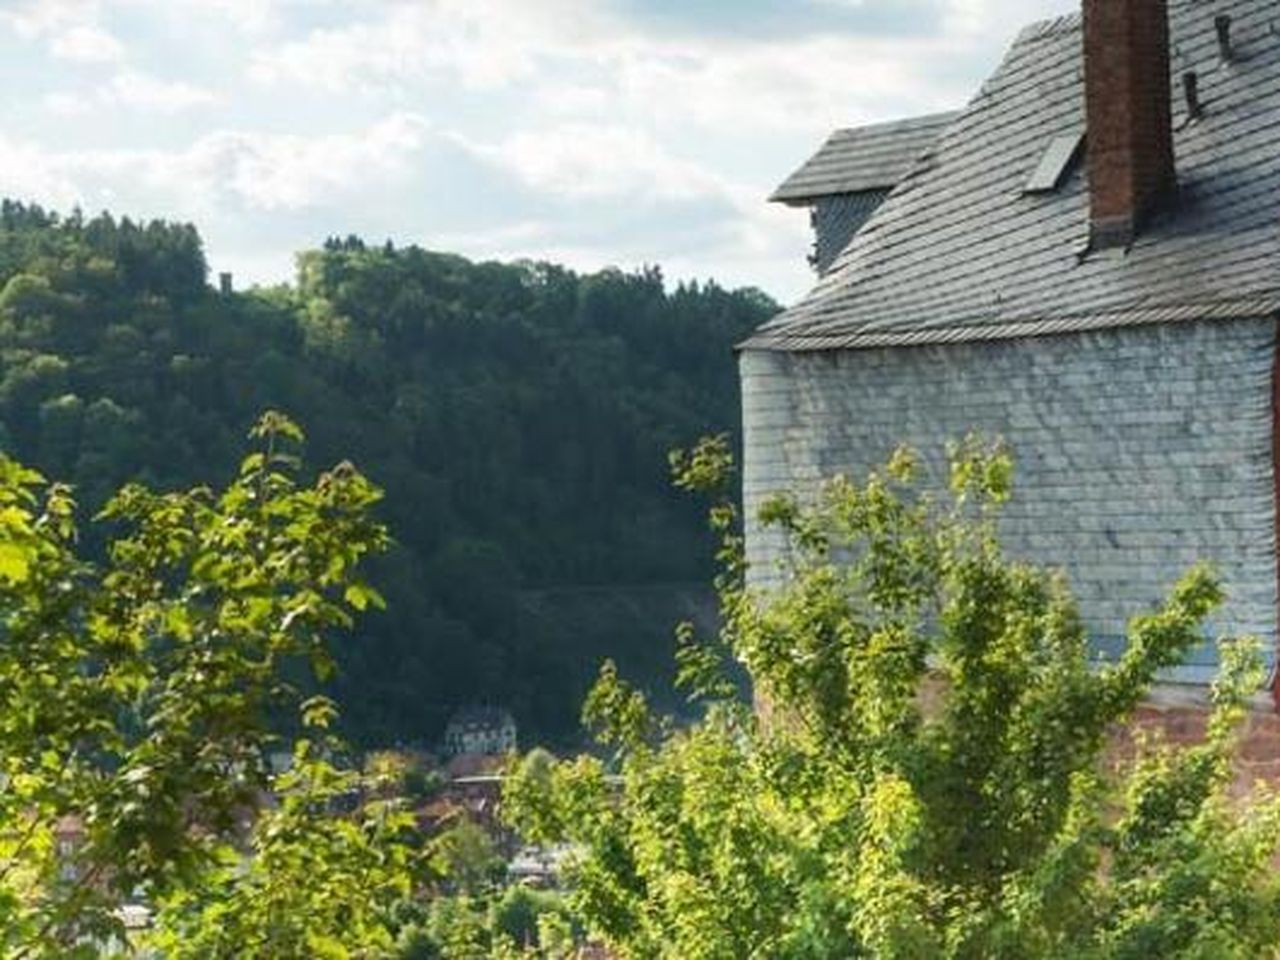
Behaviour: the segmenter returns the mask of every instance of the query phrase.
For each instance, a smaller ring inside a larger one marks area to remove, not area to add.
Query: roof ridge
[[[925,126],[932,123],[941,123],[962,113],[962,108],[954,109],[896,118],[892,120],[874,122],[836,128],[831,136],[842,133],[861,132],[891,132],[899,128],[913,128],[919,126]]]
[[[1015,44],[1032,41],[1080,29],[1083,21],[1081,13],[1078,11],[1033,22],[1022,29],[1014,40]]]

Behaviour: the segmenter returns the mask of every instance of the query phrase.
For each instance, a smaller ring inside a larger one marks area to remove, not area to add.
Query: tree
[[[401,937],[396,960],[568,960],[579,955],[581,940],[570,921],[564,901],[557,895],[514,886],[492,902],[466,895],[437,898],[431,902],[428,918],[424,924],[406,929]]]
[[[206,487],[161,495],[136,484],[125,487],[108,503],[100,518],[113,532],[101,566],[79,558],[71,491],[0,455],[0,754],[4,777],[0,797],[0,952],[13,959],[96,956],[94,944],[122,934],[116,908],[135,893],[163,901],[222,863],[240,822],[255,809],[267,780],[265,761],[274,715],[294,701],[290,666],[301,659],[322,675],[332,667],[326,639],[380,597],[358,575],[362,560],[386,547],[386,530],[369,515],[379,491],[349,464],[340,464],[306,487],[295,480],[301,431],[281,414],[269,413],[251,431],[258,448],[245,459],[235,480],[220,494]],[[287,828],[292,807],[287,799],[280,817]],[[323,767],[303,767],[321,778]]]
[[[727,500],[712,508],[713,525],[722,537],[720,590],[724,627],[719,638],[699,644],[682,628],[681,681],[705,706],[705,720],[685,730],[664,722],[607,665],[583,712],[617,753],[613,763],[582,756],[527,777],[518,770],[506,797],[507,816],[532,841],[578,843],[582,852],[572,872],[574,907],[589,929],[628,958],[1096,958],[1276,956],[1280,933],[1280,884],[1270,867],[1280,839],[1280,804],[1268,794],[1244,803],[1230,798],[1231,758],[1246,699],[1263,680],[1253,641],[1225,640],[1207,741],[1179,751],[1152,745],[1132,769],[1109,775],[1102,761],[1109,730],[1127,718],[1159,674],[1201,640],[1201,623],[1222,599],[1222,586],[1203,566],[1189,571],[1161,607],[1130,622],[1126,653],[1107,667],[1091,667],[1087,639],[1063,577],[1004,557],[995,534],[996,516],[1011,492],[1012,463],[1003,451],[970,441],[952,450],[948,496],[921,493],[916,457],[905,449],[860,484],[838,477],[810,505],[782,496],[763,509],[762,520],[785,531],[791,550],[785,585],[767,596],[748,591],[734,509]],[[674,459],[679,484],[695,490],[719,487],[730,468],[723,438]],[[768,716],[752,711],[724,677],[729,655],[744,663]]]
[[[508,888],[492,907],[491,922],[495,935],[500,941],[523,948],[543,947],[552,955],[556,949],[564,950],[573,940],[566,906],[558,893],[536,890],[517,885]],[[551,942],[556,938],[547,934],[552,930],[556,931],[561,943]]]
[[[140,478],[156,489],[186,488],[236,468],[243,425],[263,409],[288,409],[309,425],[309,470],[351,456],[388,495],[381,509],[398,536],[396,547],[372,566],[390,609],[362,619],[359,642],[338,649],[343,732],[365,747],[434,744],[454,708],[476,701],[504,703],[516,714],[523,732],[542,740],[580,739],[574,711],[606,651],[656,688],[669,689],[669,656],[654,657],[653,600],[582,591],[571,601],[547,589],[702,583],[711,573],[699,513],[670,490],[661,469],[667,448],[728,425],[736,415],[737,380],[731,347],[778,308],[757,291],[684,284],[668,291],[657,269],[584,275],[546,263],[476,263],[457,256],[338,237],[299,257],[297,283],[223,294],[205,284],[207,268],[198,233],[191,225],[53,213],[7,201],[0,208],[0,440],[12,458],[74,485],[81,508],[95,514],[124,482]],[[107,530],[86,524],[81,556],[102,560]]]
[[[452,891],[467,895],[479,895],[492,890],[501,879],[505,871],[505,863],[494,840],[482,826],[463,816],[455,824],[432,840],[431,854],[436,870]]]
[[[393,956],[400,925],[400,915],[425,875],[425,860],[414,841],[413,820],[398,797],[378,798],[380,791],[353,772],[334,766],[321,745],[304,739],[295,748],[293,766],[274,780],[273,791],[279,805],[264,812],[255,823],[247,856],[230,845],[223,850],[223,863],[169,896],[158,915],[158,931],[150,941],[167,960],[338,960]],[[324,729],[331,718],[330,705],[319,699],[308,706],[308,726]],[[341,814],[341,804],[372,789],[373,795],[351,815]]]

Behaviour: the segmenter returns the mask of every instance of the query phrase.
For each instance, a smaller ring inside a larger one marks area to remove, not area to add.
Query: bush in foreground
[[[1270,867],[1280,838],[1280,808],[1270,794],[1235,803],[1229,797],[1232,753],[1247,699],[1263,682],[1254,641],[1224,640],[1207,739],[1192,749],[1149,748],[1133,769],[1109,776],[1102,761],[1109,730],[1129,717],[1159,674],[1202,640],[1202,621],[1222,602],[1222,586],[1206,568],[1191,569],[1159,608],[1130,622],[1126,653],[1116,662],[1096,669],[1064,578],[1004,557],[995,534],[995,518],[1011,491],[1012,463],[1002,451],[970,441],[952,451],[948,494],[936,499],[920,491],[916,458],[905,450],[860,484],[837,478],[811,506],[783,497],[767,505],[761,519],[785,532],[791,549],[785,586],[765,597],[747,590],[734,508],[723,501],[711,513],[721,537],[723,635],[706,644],[683,632],[682,681],[707,707],[704,722],[680,731],[662,720],[607,665],[584,713],[617,752],[616,766],[583,756],[512,782],[506,801],[509,818],[531,839],[579,844],[572,901],[583,923],[624,957],[705,960],[756,958],[1216,958],[1276,956],[1280,934],[1280,884]],[[711,441],[674,461],[680,485],[693,489],[720,488],[730,467],[724,441]],[[728,658],[742,661],[766,710],[757,714],[725,678]]]

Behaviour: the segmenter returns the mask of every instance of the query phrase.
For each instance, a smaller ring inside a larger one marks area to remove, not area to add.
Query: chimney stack
[[[1176,190],[1173,141],[1170,69],[1170,39],[1167,0],[1083,0],[1087,133],[1087,159],[1091,207],[1091,245],[1094,249],[1129,246],[1151,212]]]

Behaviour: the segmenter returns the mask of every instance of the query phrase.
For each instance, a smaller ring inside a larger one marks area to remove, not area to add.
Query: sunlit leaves
[[[8,958],[67,957],[97,936],[120,931],[114,908],[135,891],[167,897],[217,867],[226,841],[255,804],[266,779],[264,752],[271,741],[269,715],[292,701],[287,666],[300,657],[327,669],[327,638],[351,622],[351,611],[378,604],[380,597],[357,575],[362,559],[386,547],[387,533],[369,514],[380,494],[356,469],[343,463],[307,487],[295,478],[301,430],[284,416],[270,412],[252,430],[259,447],[229,487],[160,494],[136,484],[121,489],[100,514],[114,534],[101,569],[77,559],[72,504],[67,491],[0,457],[0,695],[0,751],[5,773],[0,795],[0,944]],[[316,727],[332,717],[332,708],[312,700],[303,719]]]
[[[619,750],[613,779],[599,761],[583,758],[519,772],[509,784],[507,812],[530,835],[577,844],[574,903],[589,927],[627,958],[972,958],[1117,960],[1273,956],[1280,936],[1280,885],[1271,869],[1280,841],[1280,802],[1265,796],[1249,805],[1231,793],[1232,754],[1248,701],[1262,680],[1255,642],[1226,640],[1205,743],[1176,749],[1149,744],[1135,770],[1108,781],[1101,761],[1109,732],[1125,722],[1160,674],[1202,641],[1203,622],[1223,599],[1223,587],[1207,567],[1192,568],[1161,606],[1133,620],[1124,656],[1100,670],[1089,662],[1088,640],[1063,576],[1005,558],[996,535],[999,509],[1012,495],[1012,460],[1003,448],[971,438],[951,448],[948,487],[923,492],[918,457],[905,449],[864,479],[834,478],[812,500],[780,496],[766,503],[759,519],[783,532],[789,544],[782,586],[758,596],[746,588],[732,503],[718,502],[713,524],[722,535],[722,635],[708,644],[681,628],[681,676],[706,705],[706,720],[680,732],[664,724],[609,666],[588,701],[588,716]],[[682,487],[713,490],[730,467],[722,440],[672,459]],[[744,663],[763,705],[757,720],[714,677],[725,650]]]
[[[173,889],[162,901],[157,930],[148,941],[170,960],[299,960],[325,956],[341,960],[392,956],[397,923],[394,913],[406,902],[424,874],[425,860],[414,839],[412,818],[399,800],[381,798],[365,778],[334,763],[332,744],[305,739],[297,742],[289,769],[273,778],[272,789],[277,803],[259,813],[245,854],[228,844],[219,851],[221,866],[205,871],[191,883]],[[332,705],[316,700],[308,701],[304,721],[318,731],[330,722]],[[342,812],[354,804],[355,813]]]

